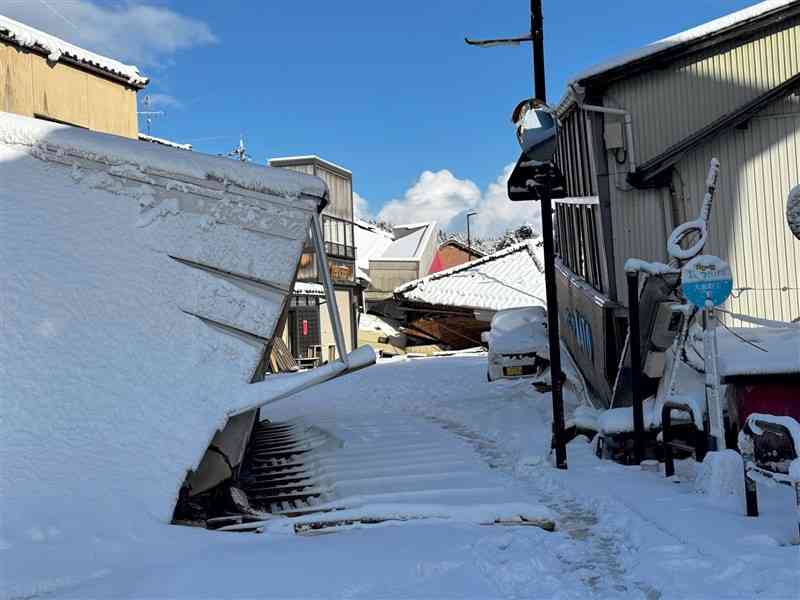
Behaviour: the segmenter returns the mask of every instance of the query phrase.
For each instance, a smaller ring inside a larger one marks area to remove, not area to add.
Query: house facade
[[[140,74],[137,68],[80,48],[56,37],[0,15],[0,111],[63,123],[95,131],[133,138],[138,136],[136,93],[147,85],[148,79]]]
[[[356,276],[356,256],[353,207],[352,171],[314,155],[276,158],[268,160],[271,167],[283,168],[319,177],[327,184],[329,192],[329,202],[323,211],[321,217],[328,268],[335,290],[336,300],[348,352],[356,347],[358,326],[358,298]],[[311,239],[308,237],[300,262],[296,281],[305,286],[296,287],[286,320],[283,339],[296,359],[314,359],[318,362],[332,361],[338,357],[333,329],[321,285],[321,280]]]
[[[666,39],[581,74],[572,81],[556,110],[561,124],[556,161],[566,177],[568,197],[555,201],[558,262],[557,279],[562,335],[589,382],[601,398],[609,399],[626,328],[624,263],[630,257],[666,262],[667,237],[678,224],[699,217],[710,159],[719,158],[721,166],[705,252],[723,257],[732,267],[735,291],[724,308],[741,313],[784,321],[800,318],[800,251],[785,224],[786,195],[800,180],[800,1],[771,0]]]
[[[471,248],[456,239],[450,239],[441,243],[438,249],[429,269],[429,274],[434,273],[460,265],[483,257],[486,255],[475,248]]]

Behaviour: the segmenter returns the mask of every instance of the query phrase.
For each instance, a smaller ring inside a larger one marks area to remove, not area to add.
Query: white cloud
[[[369,208],[368,201],[357,193],[353,191],[353,209],[355,218],[367,220],[373,219]]]
[[[474,217],[476,230],[479,235],[489,235],[498,234],[526,223],[532,224],[537,231],[541,231],[541,210],[540,203],[531,201],[523,202],[513,202],[508,198],[507,189],[507,182],[514,166],[513,162],[505,167],[502,174],[488,186],[483,196],[478,215]]]
[[[468,179],[459,179],[446,169],[437,172],[425,171],[401,199],[394,199],[385,204],[378,215],[378,219],[396,223],[436,220],[443,230],[458,231],[465,229],[466,212],[473,210],[479,212],[471,221],[473,231],[482,236],[496,235],[525,223],[532,223],[534,228],[540,230],[540,208],[537,202],[512,202],[507,196],[507,181],[514,164],[508,164],[498,178],[482,192],[474,182]]]
[[[206,23],[190,17],[183,16],[167,8],[134,1],[123,3],[117,6],[102,6],[90,0],[73,0],[67,3],[55,0],[20,2],[16,0],[0,0],[0,10],[3,14],[88,49],[125,62],[132,62],[141,66],[153,66],[161,63],[177,51],[216,42],[216,37]]]
[[[406,191],[403,198],[391,200],[383,206],[377,218],[396,224],[435,220],[443,227],[463,210],[475,207],[480,201],[481,193],[477,185],[472,181],[459,179],[446,169],[435,172],[425,170],[414,185]]]

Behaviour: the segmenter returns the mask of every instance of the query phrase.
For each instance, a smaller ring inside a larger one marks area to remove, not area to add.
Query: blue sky
[[[502,193],[503,170],[519,153],[508,116],[518,100],[531,94],[530,46],[484,49],[466,47],[463,36],[488,37],[524,33],[528,26],[528,0],[412,0],[389,2],[359,0],[294,2],[229,0],[211,1],[0,0],[0,11],[96,51],[139,65],[153,80],[147,90],[167,115],[153,122],[152,134],[193,143],[197,150],[212,153],[228,152],[244,133],[251,156],[262,164],[268,157],[314,153],[343,165],[354,171],[354,186],[370,214],[388,216],[396,220],[436,217],[442,222],[472,207],[483,211],[479,227],[487,233],[526,219],[522,206],[508,204]],[[591,1],[544,0],[548,95],[551,102],[559,100],[569,76],[600,60],[755,3],[751,0]]]

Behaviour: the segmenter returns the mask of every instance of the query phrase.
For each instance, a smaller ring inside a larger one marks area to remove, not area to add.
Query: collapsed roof
[[[480,310],[497,310],[527,306],[546,306],[546,298],[543,268],[536,256],[536,251],[532,242],[524,241],[493,254],[422,278],[403,285],[394,290],[395,299],[402,304],[422,304],[432,306],[444,306]]]
[[[272,400],[319,377],[319,372],[269,376],[265,382],[250,384],[272,338],[291,286],[313,213],[323,207],[328,193],[322,180],[291,171],[265,168],[0,112],[0,260],[3,279],[0,360],[3,370],[0,463],[4,465],[0,486],[4,515],[0,537],[9,545],[32,543],[28,531],[34,522],[57,529],[64,540],[94,535],[132,536],[145,527],[170,520],[178,491],[189,469],[195,469],[214,434],[231,416]]]

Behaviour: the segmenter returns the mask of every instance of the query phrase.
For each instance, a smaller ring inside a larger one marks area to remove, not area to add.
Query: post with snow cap
[[[644,457],[644,434],[643,401],[641,395],[642,368],[639,305],[639,272],[635,265],[628,263],[626,267],[626,273],[628,293],[628,308],[629,324],[628,333],[631,374],[632,402],[634,433],[634,458],[635,464],[640,464]]]

